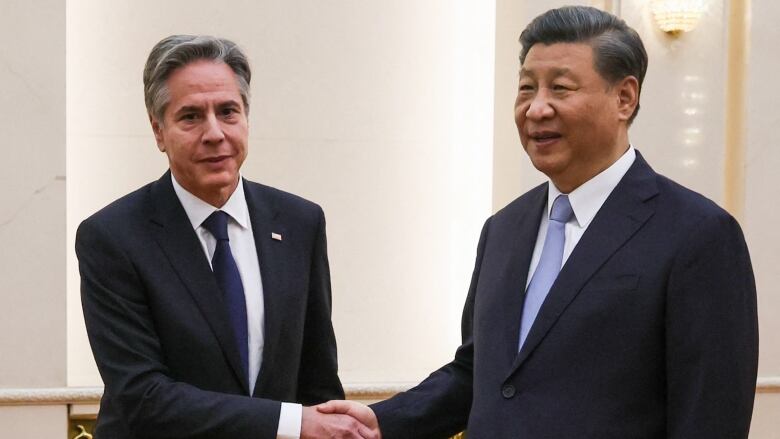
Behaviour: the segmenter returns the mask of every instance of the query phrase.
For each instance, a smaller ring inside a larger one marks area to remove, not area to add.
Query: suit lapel
[[[523,212],[517,216],[516,224],[510,228],[513,232],[505,250],[509,256],[505,260],[505,264],[499,272],[499,280],[494,291],[500,291],[504,296],[497,299],[502,308],[509,323],[505,325],[500,340],[506,340],[507,344],[504,351],[506,356],[504,364],[510,365],[517,356],[517,350],[520,328],[520,318],[524,301],[528,271],[537,237],[542,214],[546,206],[548,189],[547,184],[543,184],[530,192],[528,201],[517,207]]]
[[[645,202],[658,193],[655,181],[655,173],[637,151],[636,160],[629,170],[607,199],[578,243],[559,274],[540,310],[523,347],[516,357],[511,370],[512,374],[526,360],[543,339],[577,295],[599,268],[638,231],[653,214],[655,210]]]
[[[264,313],[264,342],[263,355],[259,377],[253,390],[253,394],[257,393],[267,386],[267,382],[274,374],[276,356],[272,354],[282,348],[278,346],[278,341],[284,339],[281,335],[282,326],[281,316],[285,314],[279,310],[283,308],[284,292],[290,290],[287,286],[287,277],[283,275],[292,271],[288,268],[290,245],[286,227],[280,221],[278,208],[262,186],[244,180],[244,187],[260,266],[263,289]],[[275,239],[272,234],[279,234],[282,239]]]
[[[151,229],[155,239],[169,260],[174,269],[201,311],[218,341],[224,354],[243,388],[248,388],[247,378],[240,361],[240,355],[229,323],[225,304],[202,247],[183,208],[176,195],[171,182],[170,170],[150,188],[153,207],[151,219],[152,224]]]

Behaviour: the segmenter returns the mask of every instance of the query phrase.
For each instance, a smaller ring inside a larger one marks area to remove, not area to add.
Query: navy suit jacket
[[[313,404],[345,396],[337,374],[336,344],[331,322],[331,295],[323,210],[316,204],[272,188],[243,180],[262,277],[265,309],[264,348],[260,375],[250,398],[239,358],[239,351],[229,325],[226,308],[204,251],[173,189],[169,171],[162,178],[118,200],[84,221],[77,231],[76,246],[82,282],[82,302],[89,339],[105,388],[96,427],[96,436],[102,439],[201,438],[275,439],[281,401]],[[271,239],[271,232],[281,234],[282,241]]]
[[[604,204],[560,271],[519,353],[517,349],[526,278],[548,192],[546,183],[528,192],[488,219],[481,233],[475,266],[462,320],[462,343],[453,360],[411,390],[374,406],[385,439],[444,438],[466,428],[468,439],[747,439],[752,411],[757,370],[757,320],[755,283],[743,234],[735,220],[713,202],[655,173],[638,153],[635,162]]]

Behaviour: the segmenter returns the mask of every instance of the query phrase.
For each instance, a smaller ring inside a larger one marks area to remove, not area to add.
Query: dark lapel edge
[[[229,324],[225,306],[222,297],[200,243],[184,210],[172,186],[170,171],[168,171],[156,182],[152,185],[151,194],[153,209],[151,218],[153,235],[167,257],[181,281],[189,292],[214,333],[228,362],[231,366],[237,379],[244,389],[248,389],[247,375],[240,361],[240,356],[232,330]]]
[[[658,193],[656,179],[657,175],[637,151],[637,157],[629,170],[607,199],[566,262],[542,306],[525,343],[515,359],[510,374],[515,372],[536,348],[595,272],[644,225],[655,211],[646,202]]]
[[[528,271],[536,242],[540,223],[546,207],[548,194],[548,184],[544,183],[528,193],[528,198],[519,203],[516,208],[519,212],[512,212],[514,221],[508,233],[507,246],[505,250],[509,256],[505,260],[506,265],[500,270],[500,280],[495,289],[505,296],[498,299],[501,303],[505,304],[504,311],[508,323],[504,325],[504,331],[500,339],[506,341],[504,365],[510,366],[517,355],[520,327],[520,318],[525,296],[525,286],[527,281]]]
[[[287,260],[285,250],[290,244],[286,241],[290,239],[287,233],[287,228],[279,222],[279,208],[275,202],[275,197],[270,193],[271,189],[244,179],[244,187],[260,268],[263,291],[264,317],[264,339],[263,356],[258,378],[252,394],[256,394],[266,387],[275,370],[275,352],[282,348],[278,346],[282,326],[280,310],[285,289],[285,279],[288,271],[286,265]],[[274,239],[271,234],[281,234],[281,240]]]

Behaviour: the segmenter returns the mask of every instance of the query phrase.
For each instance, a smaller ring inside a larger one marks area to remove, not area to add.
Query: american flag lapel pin
[[[271,238],[278,241],[282,241],[282,236],[281,234],[272,232],[271,234]]]

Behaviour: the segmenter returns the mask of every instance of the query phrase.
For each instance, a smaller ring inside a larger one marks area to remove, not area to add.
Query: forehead
[[[225,63],[208,60],[197,60],[175,70],[166,81],[172,101],[192,95],[213,94],[235,94],[235,97],[240,97],[239,85],[235,75],[231,68]]]
[[[567,74],[586,75],[595,72],[592,46],[586,43],[557,43],[549,44],[537,43],[530,48],[521,67],[521,76],[528,75],[534,76],[542,74]]]

